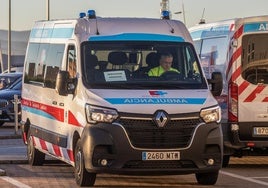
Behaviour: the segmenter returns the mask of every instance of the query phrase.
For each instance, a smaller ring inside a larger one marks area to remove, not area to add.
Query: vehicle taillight
[[[237,122],[238,120],[238,85],[232,82],[230,83],[229,84],[229,88],[228,92],[229,90],[228,99],[228,118],[229,122]]]

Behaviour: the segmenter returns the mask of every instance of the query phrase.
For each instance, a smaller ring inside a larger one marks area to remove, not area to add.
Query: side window
[[[75,78],[76,76],[77,67],[76,60],[76,52],[75,47],[74,45],[70,45],[69,47],[68,45],[67,58],[67,69],[69,73],[70,78]]]
[[[26,63],[25,78],[24,82],[27,83],[33,83],[43,85],[44,79],[44,75],[46,63],[46,57],[47,59],[49,45],[47,44],[33,43],[29,45],[28,53],[26,59]]]
[[[47,57],[45,73],[45,77],[44,84],[45,82],[45,87],[54,88],[55,88],[56,84],[56,80],[57,74],[60,69],[62,60],[63,59],[64,45],[62,45],[56,44],[58,45],[52,44],[54,45],[50,45],[49,52],[48,51],[49,56]]]
[[[64,45],[62,44],[49,44],[31,43],[29,46],[27,54],[25,64],[26,62],[25,71],[25,77],[24,82],[27,83],[32,84],[39,85],[43,87],[55,88],[56,77],[59,70],[60,69],[63,56],[64,49]]]
[[[30,43],[28,49],[25,64],[25,77],[24,81],[25,83],[29,83],[30,81],[34,80],[35,74],[35,67],[37,63],[38,51],[40,44]]]
[[[199,67],[196,59],[194,55],[193,49],[188,46],[187,46],[185,51],[186,55],[187,66],[186,67],[186,72],[191,75],[192,74],[200,74]]]

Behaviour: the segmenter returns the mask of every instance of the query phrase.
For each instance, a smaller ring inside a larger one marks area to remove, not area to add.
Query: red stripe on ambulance
[[[68,111],[68,123],[76,126],[81,126],[81,125],[78,121],[74,115],[71,111]]]
[[[226,77],[228,75],[230,71],[233,66],[234,62],[241,56],[242,51],[242,47],[240,46],[234,53],[231,58],[228,64],[228,67],[226,73]]]
[[[48,142],[42,139],[32,136],[34,143],[34,144],[36,147],[48,152],[48,153],[52,154],[57,157],[61,159],[65,159],[63,160],[66,161],[71,164],[74,164],[74,158],[73,151],[69,149],[65,148],[59,146]]]
[[[52,106],[51,106],[34,101],[31,101],[26,99],[22,99],[21,103],[22,103],[23,106],[25,106],[39,110],[44,112],[50,115],[57,120],[63,122],[64,120],[64,109]]]
[[[249,82],[245,81],[239,86],[238,93],[239,96],[244,90],[245,92],[246,88],[251,84]]]
[[[256,87],[254,91],[250,93],[250,95],[243,101],[246,102],[251,102],[256,98],[257,94],[261,93],[264,89],[266,87],[264,85],[260,85]]]

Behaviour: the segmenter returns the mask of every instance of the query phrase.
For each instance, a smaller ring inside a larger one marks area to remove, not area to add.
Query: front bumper
[[[228,139],[224,141],[224,145],[225,147],[237,150],[248,148],[268,148],[268,136],[266,135],[255,135],[254,132],[254,127],[267,127],[268,129],[268,125],[267,122],[246,122],[240,123],[242,122],[238,123],[230,123],[226,124],[225,132],[227,136],[228,134]]]
[[[130,136],[129,131],[119,124],[107,124],[101,123],[96,125],[89,125],[85,127],[82,136],[83,150],[85,161],[85,167],[89,172],[98,173],[137,174],[142,175],[184,174],[202,172],[210,172],[219,170],[221,168],[223,147],[221,126],[215,123],[207,125],[203,123],[196,126],[192,131],[192,135],[187,144],[183,147],[169,147],[167,143],[158,147],[154,144],[149,144],[145,139],[149,139],[151,143],[153,139],[148,137],[145,129],[143,134],[137,136],[144,136],[144,147],[141,142],[138,144],[133,142],[133,138]],[[180,160],[169,161],[162,160],[148,161],[142,160],[142,151],[180,151]],[[156,135],[155,139],[159,138],[164,139],[161,135]],[[162,143],[166,140],[158,140],[157,143]],[[208,164],[211,159],[215,162],[212,164]],[[103,158],[108,162],[103,165]],[[164,135],[165,130],[163,132]]]

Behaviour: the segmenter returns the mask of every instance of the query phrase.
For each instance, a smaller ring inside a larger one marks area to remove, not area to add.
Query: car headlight
[[[104,122],[112,123],[116,118],[117,120],[118,115],[117,111],[114,109],[113,109],[102,107],[93,106],[88,104],[86,106],[86,111],[87,121],[91,123]]]
[[[219,123],[221,120],[221,110],[219,106],[216,106],[216,107],[204,109],[201,110],[200,115],[203,120],[207,123],[215,122]]]

